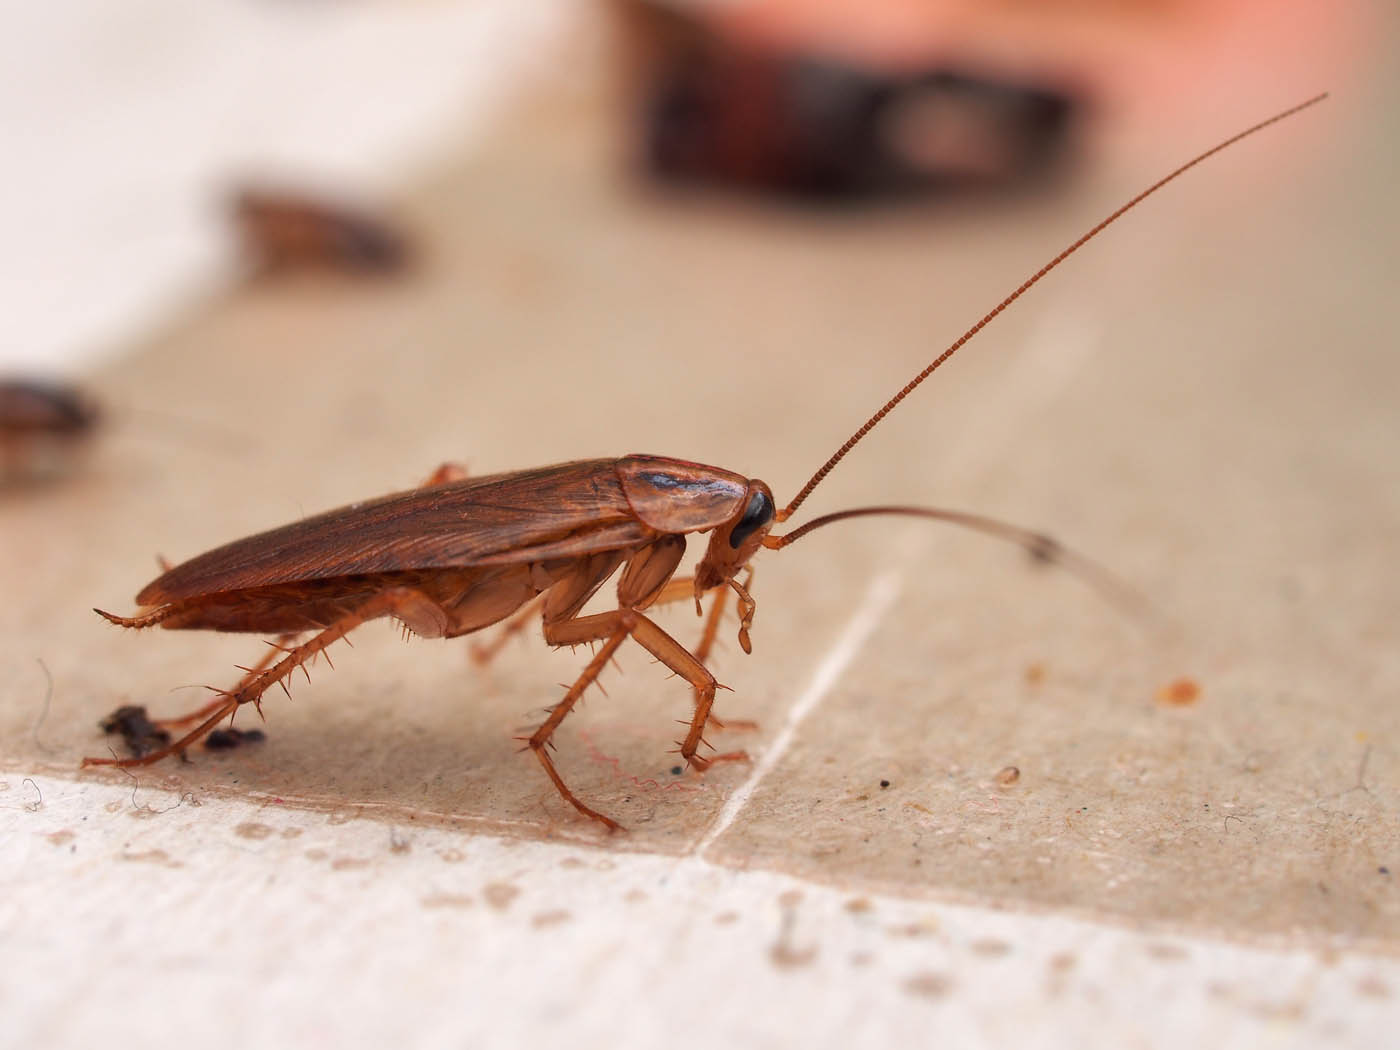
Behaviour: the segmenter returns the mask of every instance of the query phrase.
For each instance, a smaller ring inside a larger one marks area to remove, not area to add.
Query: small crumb
[[[891,786],[891,782],[887,779],[883,779],[879,781],[879,785],[881,789],[886,789]]]
[[[496,882],[486,885],[483,891],[483,895],[488,905],[495,910],[500,911],[507,909],[520,892],[518,888],[510,884]]]
[[[1191,678],[1182,677],[1164,685],[1157,691],[1156,698],[1159,702],[1172,706],[1188,706],[1195,703],[1201,695],[1201,687]]]
[[[946,997],[952,987],[952,980],[945,975],[931,972],[923,972],[914,975],[904,981],[903,986],[906,993],[922,998],[931,999],[940,999]]]
[[[423,908],[450,908],[459,909],[471,907],[475,901],[469,895],[440,893],[430,895],[421,899],[420,903]]]
[[[1021,774],[1019,768],[1013,765],[1009,765],[1004,767],[996,773],[994,778],[998,785],[1004,787],[1008,787],[1019,781]]]
[[[204,741],[205,750],[230,750],[248,743],[257,743],[265,740],[265,733],[258,729],[242,730],[234,728],[225,728],[211,731]]]
[[[1012,945],[1005,941],[993,938],[987,938],[972,942],[970,948],[974,954],[989,958],[1001,957],[1010,954],[1012,950]]]

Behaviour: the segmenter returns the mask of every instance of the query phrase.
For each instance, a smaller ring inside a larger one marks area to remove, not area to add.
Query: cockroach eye
[[[729,543],[732,548],[737,550],[745,540],[758,529],[769,524],[774,517],[775,509],[769,496],[764,491],[756,491],[752,497],[743,516],[730,533]]]

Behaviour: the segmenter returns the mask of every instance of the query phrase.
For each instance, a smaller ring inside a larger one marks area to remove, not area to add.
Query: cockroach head
[[[776,509],[770,488],[763,481],[749,481],[747,496],[738,512],[728,521],[715,528],[711,534],[707,550],[695,573],[696,595],[728,582],[745,566],[763,542],[775,521]]]

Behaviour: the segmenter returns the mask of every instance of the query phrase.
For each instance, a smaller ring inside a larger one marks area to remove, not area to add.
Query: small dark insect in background
[[[98,427],[101,415],[96,403],[73,385],[47,379],[14,377],[0,380],[0,483],[13,484],[39,481],[62,475],[74,466],[75,457],[88,442]]]
[[[231,214],[249,261],[257,272],[265,275],[296,270],[314,270],[372,276],[386,275],[403,270],[411,261],[412,251],[408,235],[387,218],[307,193],[249,186],[238,189],[231,197]]]

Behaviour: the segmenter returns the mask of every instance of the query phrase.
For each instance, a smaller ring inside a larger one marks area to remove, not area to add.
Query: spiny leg
[[[693,652],[694,658],[706,665],[715,643],[728,601],[728,589],[717,588],[710,592],[715,595],[711,609],[707,615],[700,640]],[[694,596],[694,577],[685,577],[669,580],[648,608],[691,598]],[[750,720],[723,721],[712,714],[708,720],[716,729],[755,730],[758,724]],[[700,691],[696,689],[694,693],[694,700],[697,705],[702,701]]]
[[[249,672],[235,690],[220,696],[217,709],[200,725],[170,745],[138,757],[124,759],[108,758],[84,758],[82,766],[112,765],[124,768],[149,765],[170,755],[182,752],[214,728],[223,717],[231,715],[243,704],[257,702],[268,687],[281,683],[293,672],[364,622],[386,615],[421,619],[425,608],[435,610],[437,606],[419,592],[408,588],[392,588],[375,595],[348,612],[306,643],[287,649],[277,649],[284,657],[268,668],[265,661],[261,669]]]
[[[627,627],[619,627],[604,643],[560,702],[554,706],[550,715],[527,740],[527,745],[533,752],[561,796],[582,814],[602,823],[611,831],[621,830],[621,825],[583,803],[565,784],[548,754],[552,735],[580,698],[588,686],[594,682],[627,636]]]
[[[641,613],[631,609],[621,609],[544,626],[546,639],[552,645],[571,645],[613,637],[619,629],[628,633],[663,664],[690,683],[697,695],[696,710],[685,739],[680,744],[680,753],[686,762],[702,772],[717,761],[747,761],[748,755],[741,751],[704,757],[697,754],[718,684],[713,676],[698,659],[655,623]]]
[[[246,687],[256,676],[272,664],[287,648],[298,637],[298,633],[285,633],[269,644],[269,649],[252,667],[238,668],[246,673],[230,691],[217,691],[218,695],[212,701],[182,716],[154,720],[153,724],[161,728],[169,729],[182,727],[205,718],[214,711],[225,708],[228,696],[236,694]]]

